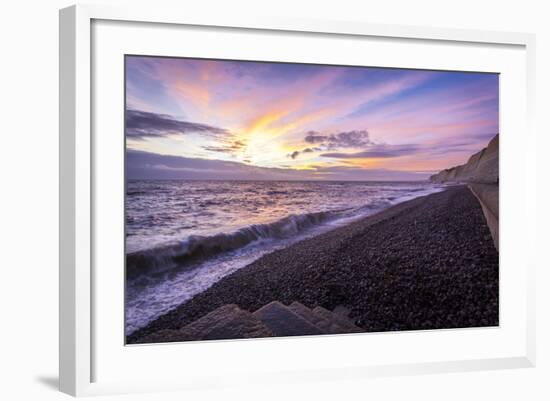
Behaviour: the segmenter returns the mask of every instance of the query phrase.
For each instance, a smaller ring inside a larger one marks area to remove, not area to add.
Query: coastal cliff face
[[[471,156],[465,164],[444,170],[430,177],[430,181],[438,183],[453,182],[473,183],[484,184],[498,184],[499,176],[499,137],[498,133],[489,143],[487,147]]]
[[[465,164],[444,170],[430,177],[430,181],[437,183],[466,183],[481,205],[486,221],[491,233],[496,248],[498,251],[499,243],[499,174],[499,138],[498,133],[489,143],[487,147],[471,156]]]

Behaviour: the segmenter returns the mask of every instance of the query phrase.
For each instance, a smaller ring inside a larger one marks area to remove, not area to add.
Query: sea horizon
[[[192,178],[127,178],[125,182],[140,181],[202,181],[207,182],[211,181],[218,182],[312,182],[341,183],[345,182],[358,183],[429,183],[430,179],[414,180],[363,180],[345,179],[335,180],[317,179],[319,180],[311,179],[285,179],[287,180],[279,179],[236,179]]]

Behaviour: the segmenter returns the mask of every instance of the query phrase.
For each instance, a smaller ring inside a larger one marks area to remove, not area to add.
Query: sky
[[[379,181],[424,180],[440,170],[466,162],[470,155],[482,149],[498,131],[498,75],[493,74],[305,64],[126,56],[126,133],[128,178],[167,179],[340,180]]]

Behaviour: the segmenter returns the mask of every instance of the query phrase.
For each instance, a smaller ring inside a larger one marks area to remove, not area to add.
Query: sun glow
[[[333,175],[336,170],[355,178],[371,171],[432,171],[463,162],[475,149],[483,148],[489,138],[498,131],[498,75],[487,74],[292,64],[184,59],[163,59],[133,56],[127,59],[127,103],[136,109],[135,126],[127,130],[128,147],[140,151],[195,159],[234,162],[249,167],[266,167],[292,171],[312,171],[319,175]]]

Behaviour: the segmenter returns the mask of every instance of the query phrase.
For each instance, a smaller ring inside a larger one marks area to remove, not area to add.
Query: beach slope
[[[186,303],[157,319],[127,338],[127,343],[139,343],[152,333],[165,329],[178,329],[224,305],[233,304],[246,311],[253,312],[275,300],[287,305],[295,301],[312,308],[318,306],[331,310],[337,307],[345,307],[350,310],[349,317],[360,329],[368,332],[489,326],[498,326],[498,253],[495,248],[479,202],[467,187],[462,185],[449,188],[441,192],[404,202],[377,214],[321,235],[297,243],[287,248],[265,255],[253,263],[224,278]]]

